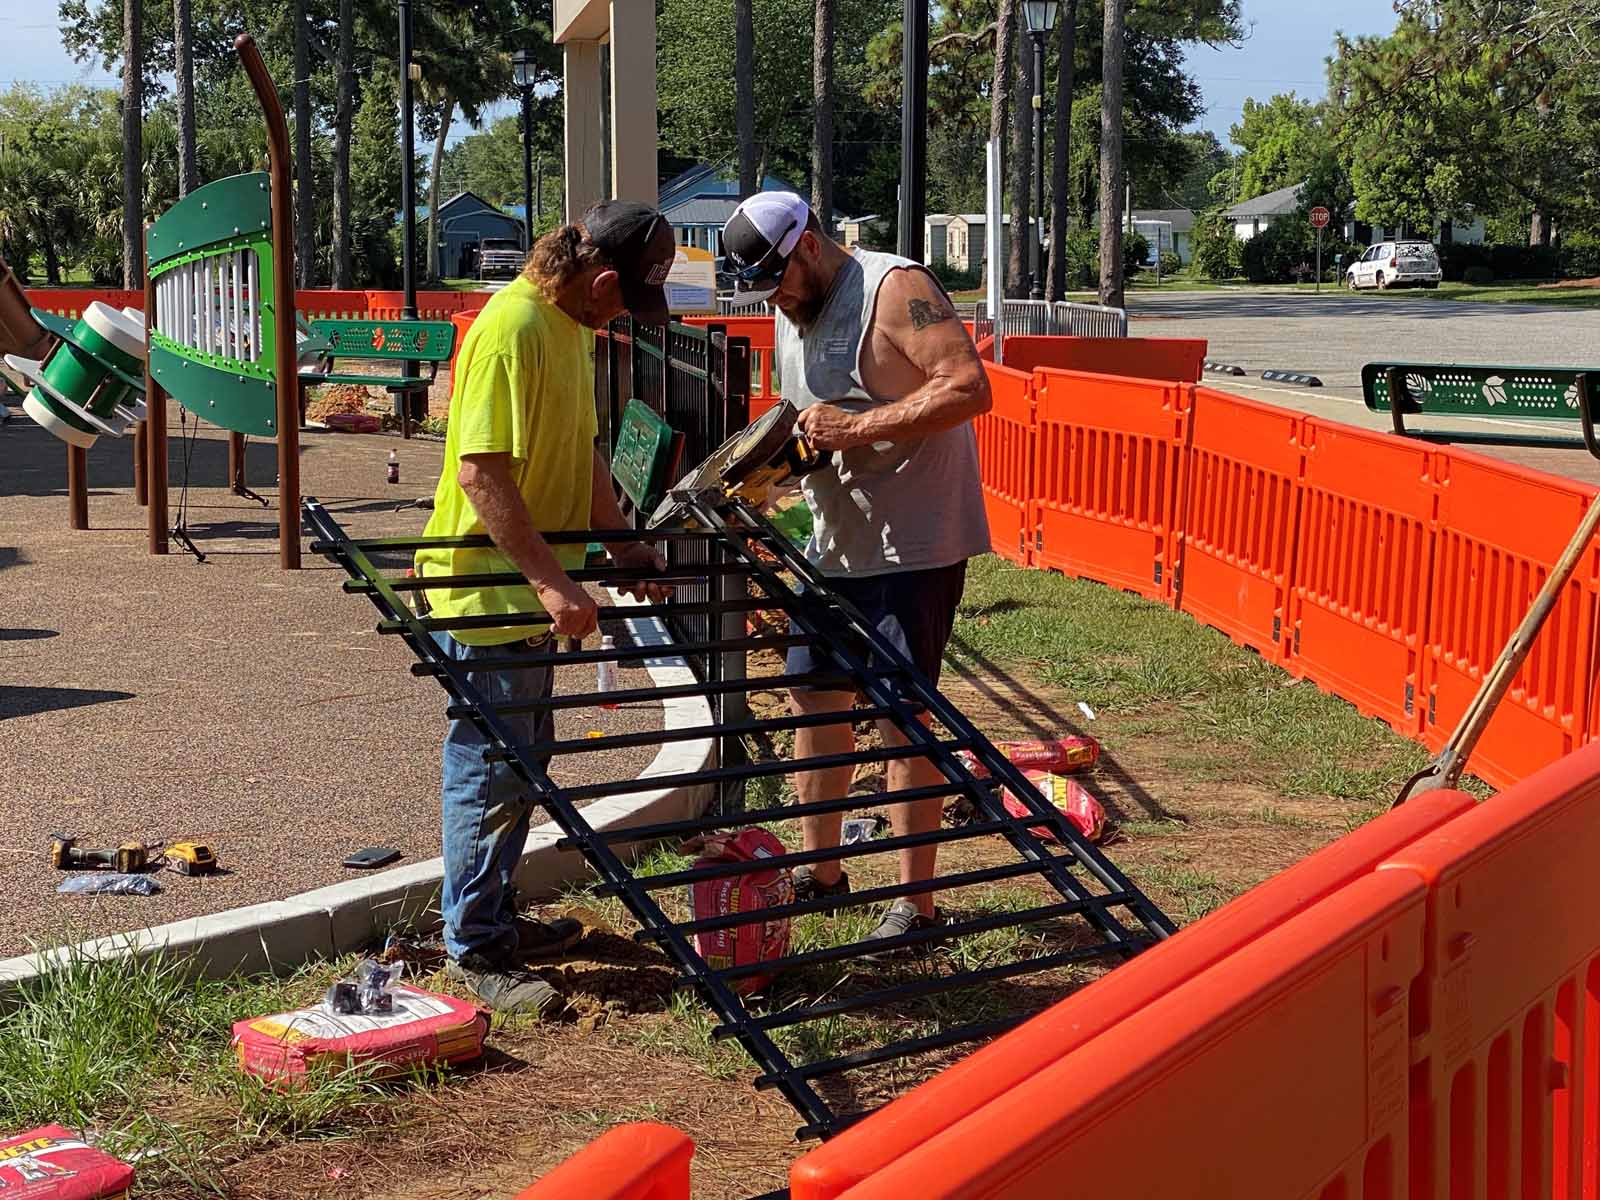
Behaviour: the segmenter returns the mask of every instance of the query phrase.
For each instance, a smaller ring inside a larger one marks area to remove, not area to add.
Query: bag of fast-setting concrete
[[[1101,803],[1085,788],[1072,779],[1042,771],[1025,771],[1025,776],[1040,792],[1051,805],[1061,812],[1086,840],[1092,843],[1099,842],[1107,834],[1107,816]],[[1032,815],[1031,810],[1007,788],[1003,793],[1003,805],[1012,817],[1025,818]],[[1031,829],[1035,835],[1052,842],[1061,841],[1055,830],[1047,824]]]
[[[127,1196],[135,1175],[133,1167],[89,1145],[70,1130],[58,1125],[50,1125],[0,1140],[0,1194],[7,1200],[120,1200]]]
[[[1100,755],[1100,745],[1095,738],[1085,735],[1070,735],[1041,741],[996,742],[996,748],[1014,765],[1022,770],[1064,774],[1085,770],[1095,765]],[[959,752],[971,771],[980,778],[986,778],[989,772],[970,752],[964,750]]]
[[[701,846],[695,869],[726,862],[750,862],[754,866],[749,872],[694,882],[689,888],[692,914],[695,920],[754,912],[794,902],[792,875],[786,868],[761,868],[760,861],[787,853],[782,843],[766,829],[750,828],[736,834],[708,837]],[[712,968],[718,970],[778,959],[789,951],[790,920],[786,916],[696,933],[698,952]],[[744,995],[759,990],[771,981],[771,975],[754,975],[730,981],[734,990]]]
[[[234,1023],[232,1040],[243,1071],[273,1082],[292,1083],[317,1066],[371,1065],[378,1077],[402,1074],[416,1066],[453,1065],[479,1058],[489,1021],[486,1013],[466,1001],[399,985],[393,989],[393,1010],[385,1013],[335,1014],[323,1004]]]

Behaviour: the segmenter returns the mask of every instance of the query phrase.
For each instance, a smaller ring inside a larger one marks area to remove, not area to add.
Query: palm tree
[[[1058,25],[1058,86],[1053,122],[1050,225],[1046,296],[1049,301],[1063,300],[1066,294],[1066,236],[1068,220],[1068,172],[1073,92],[1075,87],[1075,41],[1078,0],[1066,0]]]
[[[124,0],[122,116],[123,216],[123,287],[134,291],[143,287],[143,224],[142,99],[143,48],[142,39],[142,0]]]
[[[813,70],[814,127],[812,150],[812,185],[811,206],[828,232],[832,233],[833,207],[833,90],[834,0],[815,0]]]
[[[192,0],[173,0],[176,108],[179,138],[178,171],[178,195],[183,198],[199,186],[194,105],[194,77]]]
[[[338,37],[336,53],[336,94],[332,210],[333,244],[332,287],[347,290],[353,286],[350,172],[350,143],[356,99],[356,81],[354,69],[354,49],[355,23],[354,0],[338,0]]]
[[[1105,0],[1100,171],[1100,272],[1099,295],[1101,304],[1119,308],[1124,306],[1123,250],[1123,98],[1126,16],[1126,0]]]
[[[442,163],[446,140],[454,115],[457,98],[447,90],[440,100],[439,132],[433,151],[429,180],[429,211],[427,223],[427,245],[426,268],[427,277],[431,282],[441,279],[438,231],[438,217],[440,206]]]
[[[294,24],[293,43],[294,80],[293,85],[295,181],[296,279],[298,288],[313,287],[315,275],[315,202],[311,144],[310,48],[307,25],[307,0],[294,0],[292,11]]]
[[[745,198],[759,190],[762,182],[758,177],[758,153],[755,128],[755,48],[753,0],[734,0],[735,18],[735,63],[736,119],[740,198]]]
[[[1016,76],[1016,102],[1013,114],[1012,129],[1010,239],[1005,294],[1008,299],[1025,299],[1029,293],[1028,281],[1031,246],[1030,223],[1030,187],[1033,149],[1031,106],[1033,92],[1029,57],[1026,53],[1026,30],[1018,22],[1017,35],[1020,51]]]

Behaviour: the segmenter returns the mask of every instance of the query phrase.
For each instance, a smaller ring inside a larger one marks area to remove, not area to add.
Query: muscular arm
[[[832,405],[815,405],[802,412],[799,425],[821,449],[845,449],[878,442],[912,439],[955,428],[988,411],[992,404],[989,382],[971,340],[940,287],[925,271],[905,269],[891,272],[880,287],[869,344],[875,361],[862,361],[863,380],[872,389],[875,375],[919,381],[900,399],[852,415]]]

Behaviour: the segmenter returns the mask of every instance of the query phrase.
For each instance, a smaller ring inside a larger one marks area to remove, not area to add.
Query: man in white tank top
[[[840,246],[829,237],[801,198],[791,193],[761,193],[744,201],[722,232],[726,262],[748,304],[767,299],[776,307],[775,362],[783,396],[800,408],[799,427],[818,448],[835,452],[832,465],[807,477],[802,487],[815,524],[807,556],[925,676],[936,682],[962,590],[967,558],[990,550],[972,421],[991,407],[990,386],[974,347],[939,282],[921,265],[896,256]],[[796,759],[850,752],[855,742],[846,714],[857,698],[842,680],[837,689],[826,683],[790,692],[792,707],[802,714],[840,713],[840,722],[796,731]],[[889,937],[928,927],[937,920],[932,891],[897,899],[871,937]],[[851,783],[853,766],[796,773],[796,788],[801,805],[841,799]],[[845,895],[851,887],[837,860],[797,869],[794,882],[800,900]],[[890,806],[891,820],[899,836],[932,831],[940,822],[941,800],[933,799]],[[947,782],[924,757],[887,763],[887,789],[896,792]],[[905,885],[930,878],[935,872],[937,848],[931,845],[900,850],[900,880]],[[806,850],[838,846],[842,813],[802,818]],[[789,651],[788,673],[829,675],[839,670],[824,648],[803,646]],[[906,744],[891,723],[878,723],[887,745]]]

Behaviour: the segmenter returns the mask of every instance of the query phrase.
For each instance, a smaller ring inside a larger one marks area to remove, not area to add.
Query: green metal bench
[[[407,437],[413,420],[418,419],[418,400],[425,402],[441,363],[450,361],[455,345],[456,326],[447,321],[395,320],[391,321],[326,319],[309,322],[310,340],[301,344],[302,361],[315,354],[315,365],[299,371],[301,423],[305,420],[307,386],[333,384],[381,387],[395,396],[397,416]],[[403,367],[401,373],[347,373],[334,369],[341,359],[372,363],[424,364],[426,370],[412,375]]]
[[[1488,442],[1540,446],[1583,447],[1600,459],[1594,424],[1595,399],[1600,393],[1600,369],[1413,363],[1369,363],[1362,368],[1363,399],[1370,411],[1389,412],[1397,435],[1466,442]],[[1580,438],[1484,431],[1450,432],[1419,430],[1406,425],[1407,416],[1425,415],[1578,422]]]

